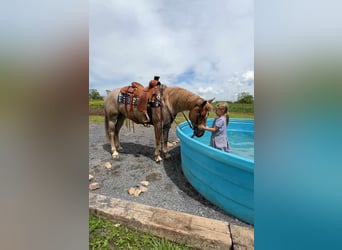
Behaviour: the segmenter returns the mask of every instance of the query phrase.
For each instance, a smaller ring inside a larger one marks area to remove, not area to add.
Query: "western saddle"
[[[125,102],[125,107],[128,118],[132,119],[133,121],[138,122],[133,112],[134,98],[136,98],[137,102],[136,106],[138,110],[144,113],[146,117],[146,120],[142,123],[146,124],[150,122],[151,121],[147,111],[148,103],[149,101],[154,100],[157,96],[159,92],[159,85],[161,84],[159,81],[160,76],[155,76],[153,80],[150,81],[148,86],[146,87],[145,87],[141,84],[137,82],[132,82],[130,86],[123,87],[119,90],[123,95],[131,97],[129,99],[130,110],[127,109],[127,104],[129,104]]]

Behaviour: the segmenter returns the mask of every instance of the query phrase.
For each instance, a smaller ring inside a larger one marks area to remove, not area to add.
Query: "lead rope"
[[[185,115],[183,111],[180,113],[182,113],[188,124],[191,129],[193,129],[193,127],[186,116]]]
[[[188,119],[185,115],[183,111],[180,113],[182,113],[187,122],[189,126],[193,131],[193,135],[191,137],[192,139],[195,135],[195,131],[193,127]]]
[[[176,121],[176,117],[172,115],[172,114],[168,108],[169,107],[166,107],[168,112],[171,117],[172,121],[174,121],[178,127],[179,123]],[[193,129],[192,125],[191,124],[186,116],[182,110],[181,112],[188,123],[188,125],[191,126],[189,127]]]
[[[194,132],[192,136],[190,137],[193,138],[195,134],[195,132],[192,125],[191,124],[189,120],[186,116],[182,110],[181,112],[186,120],[189,126]],[[167,106],[166,107],[166,108],[171,117],[171,118],[176,124],[178,128],[179,123],[176,121],[176,117],[174,117]]]
[[[160,138],[161,146],[161,152],[163,152],[163,145],[164,141],[163,130],[163,104],[162,100],[163,92],[163,88],[161,86],[161,82],[159,85],[160,101],[160,109],[161,125],[161,140]]]

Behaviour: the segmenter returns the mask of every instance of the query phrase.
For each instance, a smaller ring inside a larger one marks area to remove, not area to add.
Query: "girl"
[[[217,117],[214,121],[212,127],[209,127],[204,125],[199,128],[202,129],[207,130],[212,132],[210,143],[210,146],[214,147],[218,149],[226,152],[230,152],[230,148],[228,140],[227,135],[226,129],[229,122],[229,114],[225,115],[228,111],[228,106],[226,102],[221,102],[216,105],[216,109],[215,110]]]

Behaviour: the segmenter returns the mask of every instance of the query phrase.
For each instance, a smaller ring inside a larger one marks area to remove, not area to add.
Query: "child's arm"
[[[216,132],[218,129],[218,127],[214,126],[215,127],[210,127],[203,125],[201,126],[200,124],[199,128],[205,130],[211,131],[212,132]]]

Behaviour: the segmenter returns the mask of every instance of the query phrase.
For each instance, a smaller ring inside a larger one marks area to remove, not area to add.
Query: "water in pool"
[[[229,143],[231,148],[231,152],[230,153],[238,155],[238,156],[252,160],[254,160],[254,133],[252,132],[240,131],[229,131],[227,132]],[[198,141],[208,146],[210,142],[211,132],[206,131],[204,135],[200,138],[194,137]]]

